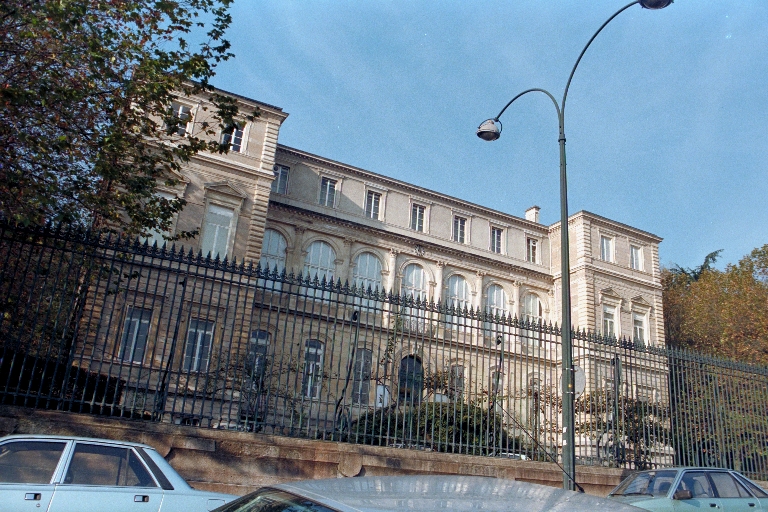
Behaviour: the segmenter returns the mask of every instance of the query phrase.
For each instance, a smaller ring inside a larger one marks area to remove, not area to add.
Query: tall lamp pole
[[[572,69],[565,88],[562,100],[559,104],[553,95],[544,89],[534,88],[523,91],[508,102],[495,118],[484,121],[477,130],[477,136],[486,141],[498,140],[502,131],[502,125],[499,119],[506,109],[521,96],[531,92],[540,92],[546,94],[552,101],[556,109],[559,123],[560,175],[560,202],[561,216],[560,220],[561,242],[562,319],[561,330],[563,369],[562,379],[563,409],[563,465],[564,469],[563,484],[564,489],[574,490],[575,479],[574,386],[573,355],[572,351],[569,247],[566,160],[564,122],[565,107],[568,91],[574,74],[583,56],[592,42],[608,23],[625,10],[636,4],[648,9],[662,9],[671,4],[673,0],[635,0],[617,11],[601,25],[585,45]]]

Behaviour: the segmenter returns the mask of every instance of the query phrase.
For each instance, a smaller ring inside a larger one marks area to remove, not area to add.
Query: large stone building
[[[185,170],[177,188],[161,192],[183,197],[188,204],[176,221],[175,230],[200,230],[199,237],[191,242],[193,248],[222,258],[254,260],[291,270],[379,287],[389,291],[409,292],[428,299],[474,308],[488,308],[527,319],[556,323],[560,317],[560,224],[544,225],[539,222],[539,207],[531,206],[522,217],[502,212],[279,144],[279,128],[288,116],[279,108],[238,96],[241,111],[260,110],[260,116],[218,135],[232,141],[232,149],[227,155],[199,154]],[[648,345],[663,346],[664,339],[658,245],[662,239],[647,232],[583,210],[569,217],[573,323],[580,329],[639,340]],[[188,130],[207,120],[210,110],[202,108],[203,98],[183,98],[174,108],[189,115]]]

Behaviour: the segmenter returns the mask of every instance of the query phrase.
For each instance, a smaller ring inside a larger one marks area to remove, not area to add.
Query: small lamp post
[[[504,112],[515,100],[530,92],[540,92],[546,94],[552,101],[556,109],[559,126],[560,172],[560,207],[562,305],[561,334],[563,367],[562,383],[563,405],[563,465],[564,471],[563,488],[573,490],[575,486],[574,382],[573,369],[571,308],[568,221],[567,188],[564,117],[567,95],[574,74],[583,56],[592,42],[608,23],[625,10],[636,4],[648,9],[661,9],[670,5],[673,0],[636,0],[620,9],[604,22],[589,40],[581,52],[572,69],[565,88],[562,100],[559,104],[553,95],[544,89],[534,88],[523,91],[508,102],[497,116],[481,123],[477,130],[477,136],[486,141],[496,141],[501,135],[503,127],[499,119]]]

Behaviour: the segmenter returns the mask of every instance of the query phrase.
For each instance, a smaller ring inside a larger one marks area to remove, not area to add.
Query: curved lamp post
[[[570,276],[569,253],[568,219],[566,164],[564,121],[565,108],[568,91],[575,71],[588,48],[604,27],[623,11],[636,4],[648,9],[662,9],[671,4],[673,0],[636,0],[620,9],[604,22],[589,40],[581,52],[572,69],[566,85],[562,100],[559,104],[553,95],[544,89],[534,88],[523,91],[508,102],[495,118],[484,121],[477,129],[477,136],[486,141],[498,140],[502,131],[502,125],[499,118],[512,103],[525,94],[532,92],[542,92],[551,99],[556,109],[559,123],[560,173],[560,191],[561,217],[560,221],[561,241],[562,316],[561,329],[563,367],[562,383],[563,403],[563,462],[564,472],[563,485],[565,489],[573,490],[575,483],[575,459],[573,359],[571,331],[572,327],[571,319]]]

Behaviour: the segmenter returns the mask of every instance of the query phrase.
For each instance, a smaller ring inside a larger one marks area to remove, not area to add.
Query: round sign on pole
[[[583,369],[577,365],[573,365],[574,377],[574,395],[576,399],[584,392],[586,385],[586,375]],[[562,389],[562,379],[561,377],[559,389],[563,390]]]

